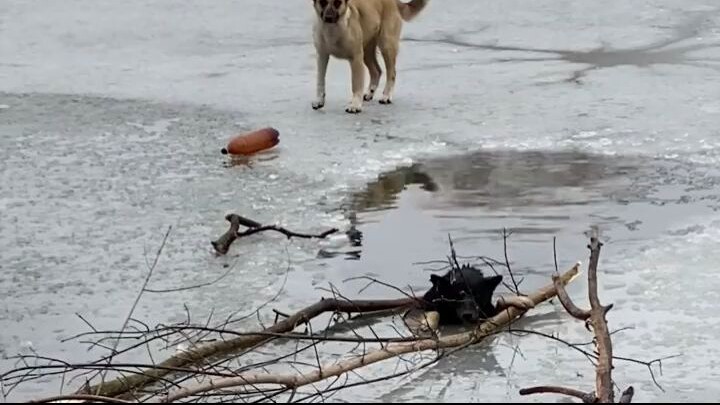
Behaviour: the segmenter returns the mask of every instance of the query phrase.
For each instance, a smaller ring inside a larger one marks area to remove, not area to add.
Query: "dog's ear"
[[[503,278],[500,274],[496,276],[488,277],[483,280],[482,288],[488,293],[492,294],[499,285],[502,282]]]
[[[430,276],[430,280],[433,286],[437,288],[450,288],[452,287],[451,282],[446,278],[433,274]]]

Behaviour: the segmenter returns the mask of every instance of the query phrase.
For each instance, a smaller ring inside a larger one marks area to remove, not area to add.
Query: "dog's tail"
[[[396,0],[401,16],[404,21],[409,21],[416,17],[428,4],[429,0],[412,0],[406,4],[401,0]]]

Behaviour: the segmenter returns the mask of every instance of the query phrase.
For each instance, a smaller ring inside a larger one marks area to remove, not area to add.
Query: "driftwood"
[[[288,238],[296,237],[309,239],[314,238],[323,239],[339,230],[335,228],[329,229],[319,234],[307,234],[294,232],[275,225],[263,225],[258,222],[236,214],[228,214],[225,218],[230,224],[230,228],[221,236],[217,239],[211,242],[216,252],[222,255],[226,254],[234,241],[239,238],[265,231],[275,231],[283,234]],[[248,228],[246,231],[238,232],[241,225]]]
[[[475,330],[435,339],[425,339],[408,342],[390,343],[381,348],[347,360],[323,366],[319,370],[304,374],[297,374],[277,375],[254,372],[242,373],[235,377],[212,379],[208,382],[191,387],[182,388],[171,392],[160,400],[163,402],[174,402],[192,396],[222,389],[227,393],[229,388],[251,386],[258,384],[276,384],[288,389],[296,389],[329,378],[339,376],[352,370],[407,353],[438,349],[459,347],[476,343],[491,334],[495,333],[525,313],[527,311],[514,307],[509,307],[491,319],[481,324]],[[528,297],[536,306],[550,299],[556,295],[555,284],[549,284]],[[557,279],[563,284],[567,284],[579,273],[579,265],[576,265]]]
[[[588,393],[570,388],[546,386],[528,388],[520,390],[520,395],[528,395],[542,393],[557,393],[572,396],[580,399],[587,403],[614,403],[615,395],[611,373],[612,369],[612,343],[606,320],[606,314],[612,308],[612,304],[607,306],[601,304],[598,295],[598,287],[597,270],[602,244],[594,234],[588,247],[591,251],[588,272],[588,292],[591,309],[589,311],[581,309],[574,304],[565,290],[561,281],[556,275],[553,279],[558,292],[558,296],[564,308],[574,317],[590,325],[594,333],[598,356],[598,361],[596,367],[596,388],[594,392]],[[620,403],[630,403],[635,391],[631,385],[622,394]]]

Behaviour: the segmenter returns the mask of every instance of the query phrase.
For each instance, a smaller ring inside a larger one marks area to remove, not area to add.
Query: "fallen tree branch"
[[[598,284],[597,269],[599,261],[599,256],[602,245],[595,230],[588,246],[590,250],[590,259],[588,269],[588,294],[591,307],[590,311],[581,309],[574,304],[565,290],[557,276],[552,277],[557,290],[559,299],[567,312],[577,319],[584,321],[591,326],[594,333],[597,353],[596,376],[596,388],[592,402],[613,403],[615,398],[612,376],[612,344],[606,318],[607,312],[612,308],[612,304],[604,307],[600,302],[598,294]],[[535,393],[558,393],[580,398],[584,400],[590,399],[589,395],[580,391],[557,387],[537,387],[533,389],[524,389],[520,391],[521,395],[527,395]],[[630,387],[623,392],[621,401],[631,402],[634,392],[634,387]]]
[[[255,372],[241,373],[237,377],[213,379],[206,383],[171,391],[166,396],[161,398],[161,402],[173,402],[189,397],[217,390],[259,384],[277,384],[289,389],[294,389],[332,377],[337,377],[360,367],[386,360],[407,353],[455,347],[477,343],[485,337],[513,321],[526,311],[513,307],[509,307],[475,329],[471,331],[435,339],[425,339],[412,342],[394,343],[386,344],[382,348],[351,359],[323,366],[319,370],[304,374],[263,374]],[[527,297],[537,305],[555,296],[556,293],[554,283]],[[561,281],[566,283],[572,280],[580,271],[577,265],[561,276]]]
[[[90,387],[91,392],[95,392],[99,395],[113,397],[123,395],[158,381],[169,373],[171,369],[185,367],[191,364],[202,362],[209,358],[225,353],[250,347],[273,338],[273,334],[291,332],[299,325],[305,323],[323,313],[332,311],[348,313],[371,312],[408,306],[417,305],[417,299],[411,298],[402,298],[394,300],[371,300],[347,301],[332,299],[324,299],[263,330],[261,334],[237,337],[229,340],[219,341],[199,346],[171,357],[160,363],[155,368],[143,370],[143,374],[126,377],[122,376],[98,386]]]
[[[263,225],[256,221],[236,214],[228,214],[225,218],[230,224],[230,228],[221,236],[217,239],[211,242],[216,252],[222,255],[226,254],[234,241],[239,238],[265,231],[275,231],[284,234],[287,238],[295,237],[308,239],[313,238],[323,239],[332,234],[337,232],[338,228],[332,228],[319,234],[313,234],[297,233],[275,225]],[[238,231],[241,225],[249,229],[242,232]]]
[[[257,233],[265,231],[275,231],[284,234],[288,238],[296,237],[299,238],[311,239],[312,238],[323,239],[332,234],[337,232],[339,230],[336,228],[332,228],[325,231],[319,234],[307,234],[294,232],[278,226],[274,225],[267,225],[255,228],[242,232],[237,234],[238,238],[251,235]]]

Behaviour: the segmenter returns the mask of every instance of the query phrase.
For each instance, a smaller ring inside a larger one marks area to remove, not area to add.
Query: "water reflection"
[[[351,204],[351,212],[364,212],[394,208],[398,195],[410,185],[419,184],[421,189],[434,194],[439,207],[484,207],[497,209],[518,206],[526,207],[555,206],[574,204],[589,204],[595,197],[624,199],[632,198],[633,193],[639,190],[629,190],[633,183],[632,178],[640,172],[641,163],[640,159],[619,158],[575,152],[525,151],[481,151],[471,154],[433,159],[385,173],[367,186],[365,190],[354,197]],[[612,192],[606,186],[612,182]]]
[[[503,254],[502,229],[507,228],[512,234],[509,256],[518,275],[528,277],[527,289],[546,281],[547,271],[552,268],[552,240],[557,237],[560,253],[573,252],[569,257],[560,259],[560,268],[585,257],[585,233],[592,225],[615,230],[605,238],[643,237],[648,230],[646,217],[658,216],[656,212],[628,202],[648,202],[657,180],[659,163],[638,158],[593,155],[577,151],[484,151],[429,159],[384,173],[351,198],[347,207],[351,231],[362,232],[362,243],[351,244],[346,236],[338,246],[323,246],[317,257],[334,261],[330,266],[344,278],[377,272],[385,282],[398,286],[411,286],[419,291],[428,287],[428,273],[413,263],[446,258],[448,251],[448,234],[452,237],[460,255],[486,255],[500,259]],[[633,224],[625,229],[622,224]]]
[[[423,190],[433,192],[438,190],[437,186],[429,175],[425,173],[422,165],[415,164],[407,167],[401,167],[389,172],[384,173],[378,176],[378,180],[368,183],[364,191],[354,197],[352,205],[353,211],[369,211],[377,209],[381,209],[392,208],[397,195],[404,190],[411,184],[419,184]]]

